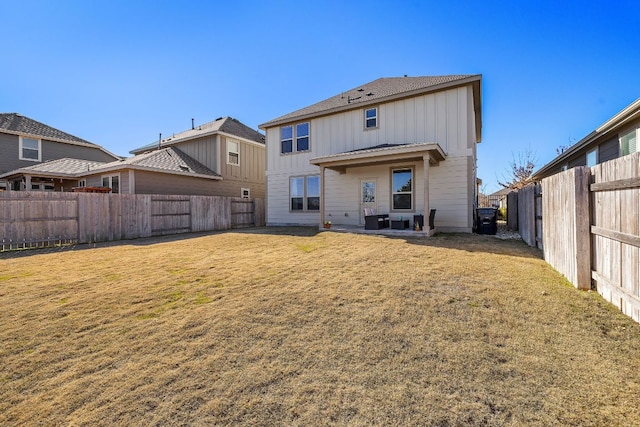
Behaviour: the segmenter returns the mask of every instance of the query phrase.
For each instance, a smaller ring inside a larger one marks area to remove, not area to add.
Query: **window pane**
[[[320,180],[319,176],[311,176],[307,177],[307,196],[310,197],[319,197],[320,195]]]
[[[109,182],[109,177],[103,177],[102,180],[102,187],[110,187]]]
[[[296,150],[299,151],[307,151],[309,148],[309,140],[308,136],[303,138],[298,138],[296,142]]]
[[[411,194],[394,194],[393,197],[393,209],[396,210],[406,209],[409,210],[411,209]]]
[[[27,138],[22,138],[22,144],[23,148],[27,148],[32,149],[37,151],[38,149],[38,141],[33,139]]]
[[[401,192],[411,192],[412,190],[411,184],[412,178],[412,171],[409,169],[404,169],[400,170],[393,170],[393,180],[392,184],[394,193]]]
[[[239,158],[237,153],[234,153],[230,152],[229,154],[229,158],[228,162],[231,164],[239,164]]]
[[[291,198],[291,210],[303,210],[303,198],[301,197],[299,198]]]
[[[307,200],[307,210],[319,210],[320,208],[320,198],[318,197],[308,197]]]
[[[22,153],[22,157],[26,159],[32,159],[37,160],[38,158],[38,152],[37,148],[36,150],[25,148],[23,147]]]
[[[362,202],[365,203],[374,203],[375,201],[375,182],[364,182],[362,185]]]
[[[293,137],[293,127],[291,126],[286,126],[281,128],[281,140],[290,139],[294,138]]]
[[[292,151],[292,140],[283,140],[281,143],[281,153],[291,153]]]
[[[625,155],[633,153],[637,151],[636,131],[635,129],[621,136],[620,140],[621,142],[621,149],[622,155]]]
[[[367,119],[366,122],[366,127],[369,128],[373,128],[377,126],[377,121],[374,117],[373,119]]]
[[[376,117],[377,109],[373,108],[375,109],[372,109],[366,110],[366,118],[372,118]]]
[[[593,166],[597,164],[597,149],[595,149],[587,153],[586,158],[586,165],[589,166]]]
[[[294,177],[296,178],[291,178],[290,185],[290,195],[292,198],[297,197],[303,197],[304,195],[304,178],[302,177]]]
[[[112,192],[113,193],[119,193],[119,177],[117,176],[113,176],[112,178],[111,176],[112,186],[111,184]]]
[[[296,127],[296,136],[298,137],[309,136],[309,124],[310,123],[306,122],[305,123],[297,124]]]

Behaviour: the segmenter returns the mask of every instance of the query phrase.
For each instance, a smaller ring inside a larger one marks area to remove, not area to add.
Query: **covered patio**
[[[422,182],[423,194],[421,206],[413,206],[413,211],[422,212],[426,215],[430,213],[429,192],[429,172],[431,166],[435,166],[446,159],[446,154],[440,145],[436,143],[414,143],[410,144],[385,144],[369,148],[314,158],[310,159],[311,164],[317,165],[320,169],[320,227],[323,228],[326,220],[326,214],[325,210],[327,197],[325,181],[327,168],[342,174],[347,174],[349,168],[368,166],[392,165],[401,162],[421,162],[423,166]],[[431,232],[425,219],[425,226],[419,233],[412,229],[406,230],[385,229],[377,230],[365,230],[363,226],[345,225],[338,225],[336,228],[352,231],[358,229],[368,234],[387,234],[392,235],[421,234],[425,235]],[[337,225],[333,224],[332,228]]]

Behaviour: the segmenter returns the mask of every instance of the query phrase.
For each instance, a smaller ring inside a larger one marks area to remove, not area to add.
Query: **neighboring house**
[[[0,113],[0,174],[17,169],[36,165],[51,160],[69,157],[98,162],[108,162],[120,159],[102,147],[16,113]],[[33,188],[17,183],[15,190],[56,189],[55,183],[47,180],[40,182],[33,181]],[[0,188],[4,189],[7,185],[6,181],[0,178]]]
[[[206,191],[211,195],[265,198],[265,136],[259,132],[230,117],[225,117],[199,126],[192,125],[191,129],[171,136],[156,143],[132,150],[131,153],[137,155],[154,150],[160,147],[174,147],[219,176],[215,183],[201,184],[207,187]],[[145,193],[154,192],[152,187],[165,194],[201,194],[206,189],[200,188],[198,193],[191,193],[188,186],[192,185],[185,182],[179,182],[174,178],[167,180],[159,177],[145,176]],[[180,192],[165,193],[170,187]],[[137,179],[136,186],[140,183]]]
[[[533,174],[533,179],[537,181],[565,170],[578,166],[591,166],[640,151],[637,141],[640,136],[640,99],[638,99],[604,123],[588,135],[564,151],[558,156]]]
[[[301,224],[318,225],[330,220],[335,224],[364,225],[364,208],[405,219],[437,209],[435,221],[438,230],[472,232],[477,195],[476,176],[476,144],[481,141],[481,75],[449,75],[451,76],[381,78],[302,109],[290,113],[260,125],[266,132],[267,150],[267,225]]]
[[[104,163],[68,158],[55,160],[9,172],[3,176],[10,182],[26,182],[29,187],[31,183],[49,180],[55,182],[57,191],[73,191],[78,187],[109,187],[112,193],[131,194],[170,194],[215,195],[215,181],[221,181],[221,177],[175,147],[167,147],[119,161]]]
[[[209,195],[264,198],[265,191],[264,178],[264,137],[236,120],[226,117],[175,135],[155,144],[133,150],[136,156],[111,162],[98,162],[69,158],[59,159],[17,169],[1,175],[0,179],[6,179],[12,183],[25,183],[21,186],[37,190],[72,191],[77,187],[109,187],[112,193],[131,194],[168,194]],[[55,187],[39,187],[39,182],[53,182]],[[21,187],[16,184],[11,187]]]
[[[510,188],[503,188],[489,195],[479,194],[479,207],[484,207],[507,208],[507,195],[514,190]]]

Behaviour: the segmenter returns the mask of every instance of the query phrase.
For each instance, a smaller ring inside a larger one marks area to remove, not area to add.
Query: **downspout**
[[[324,183],[325,179],[324,177],[325,173],[325,167],[320,165],[320,196],[321,194],[320,201],[320,228],[324,227],[325,221],[325,187]]]

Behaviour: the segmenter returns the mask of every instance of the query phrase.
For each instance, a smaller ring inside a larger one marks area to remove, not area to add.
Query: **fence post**
[[[590,222],[590,201],[589,186],[591,173],[589,167],[577,167],[575,171],[575,211],[576,261],[577,285],[578,289],[585,290],[591,289],[591,245]]]

